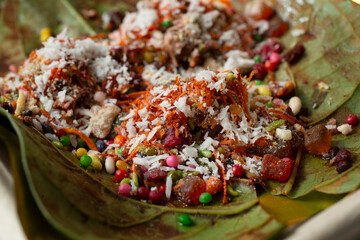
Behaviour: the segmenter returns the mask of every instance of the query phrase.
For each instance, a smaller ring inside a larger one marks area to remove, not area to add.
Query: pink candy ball
[[[98,102],[102,102],[106,99],[106,95],[105,93],[101,91],[97,91],[94,95],[94,100]]]
[[[13,73],[17,73],[18,71],[18,69],[16,65],[14,64],[10,64],[9,67],[9,71]]]
[[[269,58],[270,62],[271,62],[277,65],[278,64],[281,62],[281,57],[279,53],[275,52],[271,53],[271,54]]]
[[[166,160],[166,164],[170,167],[177,167],[179,164],[179,160],[177,156],[176,155],[173,155],[169,156]]]

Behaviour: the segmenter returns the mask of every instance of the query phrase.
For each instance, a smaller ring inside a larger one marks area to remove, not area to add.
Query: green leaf
[[[278,222],[288,225],[294,224],[302,221],[325,209],[344,197],[344,195],[329,195],[317,192],[313,192],[307,195],[297,199],[290,199],[285,196],[274,196],[264,191],[259,197],[260,204],[263,208],[266,211],[274,217]]]
[[[34,222],[36,234],[41,234],[39,230],[41,225],[51,228],[47,221],[59,231],[70,238],[81,239],[145,239],[202,238],[217,239],[221,238],[228,239],[236,238],[251,239],[263,238],[275,234],[283,225],[273,219],[271,215],[277,216],[283,223],[292,223],[306,218],[330,205],[344,195],[329,196],[315,191],[336,194],[348,192],[359,186],[359,176],[358,159],[352,169],[340,175],[323,160],[308,155],[300,163],[297,175],[294,170],[288,182],[280,185],[269,185],[292,197],[307,196],[292,200],[282,196],[278,198],[270,195],[260,197],[261,204],[270,214],[266,213],[257,203],[256,195],[252,185],[236,181],[233,187],[242,193],[231,203],[222,207],[219,200],[215,200],[215,206],[203,207],[194,209],[168,208],[151,205],[118,196],[116,187],[111,176],[101,173],[92,173],[79,168],[78,160],[68,152],[58,150],[37,132],[0,110],[0,114],[7,117],[18,135],[21,152],[21,159],[17,161],[24,169],[26,180],[18,181],[17,192],[29,185],[34,200],[44,218],[36,218]],[[311,5],[298,6],[301,14],[310,16],[309,30],[301,39],[305,44],[307,51],[306,57],[289,70],[288,66],[282,65],[277,76],[280,80],[296,80],[298,92],[305,106],[311,108],[314,102],[319,103],[319,107],[311,112],[310,118],[313,123],[319,121],[333,112],[344,104],[335,114],[345,116],[346,111],[354,111],[350,103],[357,105],[356,94],[348,101],[358,84],[359,46],[358,35],[360,31],[358,7],[353,8],[350,1],[328,1],[320,0]],[[79,13],[80,9],[96,9],[100,14],[115,8],[123,9],[133,4],[132,0],[114,4],[112,0],[100,1],[59,0],[49,1],[42,0],[38,1],[32,0],[12,1],[8,0],[1,3],[2,18],[0,24],[1,55],[0,66],[0,73],[5,71],[8,63],[20,63],[32,49],[40,46],[39,33],[43,27],[50,27],[55,34],[60,32],[64,26],[68,27],[71,35],[81,37],[85,34],[92,34],[100,30],[96,25],[84,19]],[[359,150],[357,143],[358,133],[348,137],[336,136],[333,140],[334,144],[350,148],[356,158]],[[177,224],[177,217],[184,212],[188,213],[195,222],[194,226],[184,227]],[[313,89],[312,85],[321,79],[331,88],[323,93]],[[31,199],[24,197],[23,201],[19,200],[19,209],[33,209],[33,205],[26,205]],[[286,216],[284,209],[277,206],[285,203],[290,207],[290,216]],[[31,226],[31,218],[20,215],[25,226]],[[297,40],[288,34],[283,39],[291,39],[285,43],[291,44]],[[15,155],[17,149],[12,148],[13,160],[20,157]],[[17,167],[19,174],[14,177],[21,179],[21,170]],[[296,208],[304,210],[292,212]],[[342,89],[340,95],[336,89]],[[6,142],[12,142],[7,137]]]
[[[341,176],[334,180],[331,180],[322,184],[316,188],[316,190],[322,192],[331,194],[335,194],[348,192],[353,190],[359,187],[360,183],[360,167],[359,167]],[[356,160],[360,159],[359,128],[357,127],[354,132],[349,136],[345,136],[340,134],[335,136],[333,139],[334,144],[339,147],[345,147],[351,152],[352,156],[352,160]],[[350,100],[345,103],[342,107],[335,112],[332,116],[338,120],[338,122],[342,123],[346,121],[346,117],[350,114],[360,115],[360,108],[359,104],[360,98],[360,86],[359,86]]]
[[[41,47],[40,38],[40,33],[43,28],[50,28],[53,34],[57,34],[67,27],[69,36],[76,36],[78,37],[88,35],[95,35],[96,33],[92,28],[67,0],[57,0],[53,1],[39,0],[25,0],[20,3],[17,8],[18,20],[18,28],[22,43],[23,44],[25,53],[28,54],[35,49]]]
[[[359,11],[360,7],[351,3],[351,1],[316,1],[313,5],[313,10],[310,17],[309,27],[306,34],[302,38],[306,51],[306,56],[298,63],[292,67],[293,74],[297,84],[297,92],[303,103],[310,111],[310,116],[311,124],[318,122],[328,116],[349,99],[355,90],[359,83],[358,77],[360,73],[360,41],[359,39],[360,27],[358,23],[360,19]],[[319,90],[313,85],[321,81],[329,86],[329,90]],[[312,108],[316,103],[316,109]]]
[[[325,186],[331,184],[335,184],[336,186],[336,181],[341,180],[342,177],[349,178],[348,181],[351,181],[351,185],[355,186],[359,186],[360,182],[360,178],[357,178],[357,172],[359,171],[360,161],[358,157],[358,153],[350,150],[349,148],[354,140],[359,138],[359,134],[355,134],[348,138],[346,142],[341,142],[341,144],[351,151],[353,154],[356,154],[356,162],[354,162],[352,167],[346,171],[340,174],[337,172],[335,166],[330,166],[328,161],[308,154],[306,155],[304,160],[301,161],[297,176],[292,191],[287,195],[293,198],[297,198],[305,195],[314,190]],[[332,144],[336,145],[338,142],[334,139]],[[339,191],[338,193],[343,193],[343,191]],[[354,172],[350,175],[348,174]]]
[[[17,21],[16,13],[17,5],[12,1],[8,1],[2,2],[0,4],[1,19],[0,17],[0,43],[1,41],[0,48],[0,77],[8,72],[8,64],[19,64],[25,60],[26,56],[25,56],[19,34],[16,30],[18,26]]]
[[[270,239],[278,234],[284,227],[285,226],[274,219],[272,219],[270,220],[262,226],[236,239],[241,240],[251,240],[266,239]]]
[[[22,167],[20,153],[18,150],[19,146],[17,136],[0,126],[0,139],[7,139],[5,142],[9,153],[9,157],[11,161],[12,173],[14,180],[15,184],[15,188],[17,211],[19,215],[19,218],[26,234],[29,239],[65,239],[65,237],[57,232],[41,214],[39,209],[34,200],[28,186],[24,171]]]
[[[292,72],[297,84],[295,88],[303,103],[310,111],[311,124],[315,124],[332,114],[337,120],[343,123],[350,112],[360,114],[357,104],[360,100],[358,73],[357,65],[359,67],[358,55],[360,48],[360,27],[357,23],[360,18],[358,12],[360,8],[349,1],[316,1],[313,5],[306,4],[299,6],[295,1],[288,4],[294,5],[296,10],[300,13],[300,17],[309,16],[310,18],[307,32],[299,41],[304,43],[306,51],[306,56],[291,68]],[[342,193],[350,191],[359,186],[358,169],[358,155],[359,151],[356,147],[356,143],[350,143],[348,139],[357,138],[359,134],[355,133],[348,137],[335,136],[332,141],[333,145],[342,145],[354,153],[354,165],[350,170],[340,175],[336,171],[334,166],[329,166],[328,161],[307,154],[301,162],[292,190],[286,194],[294,198],[303,196],[316,189],[320,191],[331,193]],[[271,194],[281,194],[284,184],[273,181],[268,181],[266,187],[270,191],[276,190]],[[290,71],[281,66],[275,76],[281,79]],[[322,81],[329,86],[329,90],[320,90],[313,86],[320,81]],[[294,42],[298,40],[288,34],[282,39],[287,42]],[[315,102],[317,107],[313,109]]]
[[[249,211],[243,214],[234,216],[222,217],[216,221],[211,227],[201,232],[193,237],[187,239],[209,239],[207,240],[214,239],[232,239],[237,238],[246,233],[255,229],[262,226],[271,220],[271,216],[264,211],[259,205],[257,205],[249,210]]]
[[[335,194],[339,194],[351,191],[360,186],[360,143],[359,145],[360,132],[358,126],[351,135],[347,136],[340,134],[333,136],[332,141],[332,145],[348,149],[352,153],[353,167],[341,174],[337,173],[335,166],[329,166],[328,161],[307,154],[304,160],[301,162],[298,174],[293,190],[289,195],[292,197],[298,197],[306,194],[315,189],[322,192]],[[353,114],[360,115],[360,109],[358,104],[360,100],[360,87],[358,87],[349,101],[348,101],[331,116],[336,118],[340,124],[345,122],[348,115]]]
[[[2,115],[6,116],[19,137],[20,147],[22,157],[21,161],[33,196],[42,213],[52,225],[66,235],[71,237],[86,234],[82,232],[89,229],[97,229],[99,232],[89,232],[90,236],[102,236],[104,231],[111,236],[118,236],[122,230],[134,228],[134,236],[139,233],[138,227],[152,225],[159,221],[158,227],[167,223],[166,229],[174,228],[176,220],[169,222],[168,218],[175,218],[181,213],[197,214],[201,213],[202,215],[192,215],[200,225],[189,230],[192,233],[204,228],[203,224],[209,224],[214,221],[220,221],[220,215],[238,214],[253,206],[258,202],[253,185],[245,181],[234,182],[233,188],[240,192],[239,197],[233,199],[235,203],[231,203],[224,207],[217,206],[198,208],[171,208],[147,204],[118,195],[114,178],[106,174],[92,174],[79,166],[77,158],[70,158],[71,152],[63,152],[54,147],[48,140],[35,130],[26,126],[19,120],[8,114],[4,110],[0,109]],[[110,233],[104,230],[105,226],[120,229]],[[81,219],[88,219],[85,224]],[[73,221],[68,221],[69,215]],[[209,214],[215,216],[210,218]]]

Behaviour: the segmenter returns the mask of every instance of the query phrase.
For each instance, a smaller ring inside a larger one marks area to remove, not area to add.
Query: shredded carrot
[[[127,162],[131,160],[138,152],[138,150],[137,150],[139,145],[141,144],[139,142],[138,145],[136,147],[124,161],[125,162]]]
[[[134,101],[132,100],[125,100],[121,101],[117,101],[116,105],[117,104],[118,105],[131,103]]]
[[[40,111],[44,116],[50,120],[51,120],[51,118],[50,114],[46,111],[42,109],[40,109]]]
[[[217,163],[216,162],[217,166],[221,169],[221,172],[223,180],[223,199],[222,204],[225,205],[227,201],[227,183],[225,169],[223,169],[221,165]]]
[[[255,155],[251,154],[247,154],[248,156],[257,158],[258,159],[262,160],[263,158],[260,156]]]
[[[255,71],[252,71],[247,79],[248,82],[250,82],[255,73]]]
[[[180,181],[177,185],[172,188],[175,190],[176,190],[180,188],[183,184],[184,183]]]
[[[15,109],[17,105],[17,102],[16,101],[12,101],[11,104]]]
[[[246,166],[247,165],[242,156],[238,154],[232,153],[231,154],[236,156],[238,158],[234,160],[239,160],[242,164]]]
[[[223,140],[218,144],[223,145],[231,145],[234,141],[232,139],[228,139],[228,140],[225,139]]]
[[[277,116],[291,123],[292,124],[298,123],[299,124],[303,126],[305,126],[305,124],[301,121],[290,115],[285,112],[274,109],[270,109],[269,112],[272,113]]]
[[[74,128],[63,128],[63,130],[67,133],[72,133],[77,135],[82,139],[83,139],[88,146],[91,150],[98,151],[98,149],[93,141],[87,136],[85,134]]]
[[[134,161],[131,168],[131,171],[134,173],[136,173],[136,169],[135,168],[136,164]]]

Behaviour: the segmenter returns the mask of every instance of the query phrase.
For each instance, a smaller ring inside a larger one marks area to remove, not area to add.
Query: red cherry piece
[[[158,187],[158,191],[163,194],[165,194],[166,188],[166,184],[165,183],[161,183]]]
[[[277,65],[274,63],[268,60],[264,62],[266,63],[264,64],[265,68],[266,69],[270,71],[274,71],[276,69]]]
[[[124,183],[120,185],[119,188],[119,194],[123,196],[129,197],[131,192],[131,186],[129,185],[130,184]]]
[[[148,199],[149,193],[149,189],[147,187],[141,186],[143,187],[139,187],[137,194],[140,199],[144,199],[144,200]]]
[[[65,130],[61,129],[60,129],[56,132],[56,136],[59,137],[61,137],[65,135],[66,134]]]
[[[151,181],[158,180],[160,180],[166,178],[167,174],[167,173],[159,169],[153,169],[149,171],[148,171],[144,174],[145,178]]]
[[[115,176],[116,182],[121,182],[123,179],[128,177],[129,175],[126,170],[120,169],[119,169],[115,172]]]
[[[346,122],[350,125],[355,126],[358,124],[358,117],[356,115],[352,114],[351,114],[346,118]]]
[[[244,168],[240,165],[236,164],[237,165],[233,165],[232,168],[233,173],[234,177],[242,177],[245,173],[245,172]]]
[[[153,201],[152,202],[152,203],[157,204],[158,204],[162,203],[164,199],[163,200],[163,195],[158,191],[156,190],[154,190],[150,192],[149,195],[149,200]]]
[[[289,177],[291,173],[293,162],[290,158],[285,158],[281,159],[274,156],[270,154],[266,154],[263,159],[262,164],[261,172],[262,176],[267,177],[265,178],[277,180],[281,182],[285,182]]]
[[[182,139],[178,136],[177,138],[176,133],[176,132],[174,128],[169,128],[171,129],[168,129],[165,135],[165,138],[163,143],[165,148],[171,148],[179,146],[182,144]]]
[[[262,80],[266,77],[267,73],[267,71],[264,65],[260,63],[258,63],[253,66],[253,70],[255,71],[255,75],[254,75],[256,79]]]

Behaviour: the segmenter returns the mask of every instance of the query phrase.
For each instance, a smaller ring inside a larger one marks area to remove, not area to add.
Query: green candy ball
[[[189,226],[193,224],[192,220],[189,215],[185,214],[182,214],[184,215],[180,215],[178,218],[178,222],[182,225],[187,226]]]
[[[212,195],[209,193],[205,192],[201,194],[199,198],[199,201],[202,203],[206,203],[204,204],[209,203],[212,201]]]
[[[91,157],[87,155],[85,155],[81,157],[80,160],[80,166],[86,169],[87,168],[91,165],[92,161]]]

